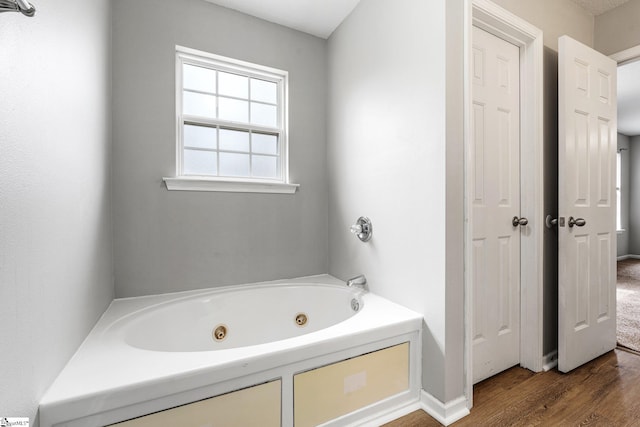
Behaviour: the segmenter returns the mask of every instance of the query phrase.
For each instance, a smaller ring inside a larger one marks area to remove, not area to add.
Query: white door
[[[616,272],[615,261],[616,241],[615,218],[615,157],[617,136],[616,113],[616,65],[615,61],[564,35],[559,40],[559,217],[558,225],[559,243],[559,309],[558,366],[560,371],[567,372],[614,348],[616,344]]]
[[[527,225],[512,222],[520,216],[520,177],[519,48],[478,28],[473,26],[473,48],[471,69],[473,83],[472,134],[469,160],[467,167],[470,175],[471,231],[472,238],[471,261],[471,272],[473,303],[473,376],[475,383],[515,365],[520,362],[520,232]]]

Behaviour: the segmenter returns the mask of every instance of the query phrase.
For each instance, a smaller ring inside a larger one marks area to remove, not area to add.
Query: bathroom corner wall
[[[595,49],[606,55],[610,55],[640,45],[640,26],[638,22],[640,15],[640,0],[629,0],[629,1],[595,18]]]
[[[113,298],[110,182],[110,5],[108,0],[66,0],[62,2],[34,1],[38,11],[32,19],[17,13],[2,13],[0,17],[0,203],[0,417],[30,417],[31,426],[38,427],[37,412],[39,400]]]
[[[369,0],[360,4],[329,40],[328,162],[329,174],[329,272],[343,279],[359,273],[367,274],[373,291],[424,314],[425,324],[423,388],[444,403],[461,395],[462,311],[462,266],[454,260],[461,255],[461,217],[462,213],[461,150],[462,103],[460,96],[462,61],[454,53],[461,51],[462,41],[454,39],[463,35],[463,1],[430,2],[400,1],[390,7],[383,1]],[[544,30],[544,114],[545,213],[557,213],[557,38],[565,33],[588,45],[593,45],[595,18],[570,0],[544,0],[534,3],[517,0],[496,0],[497,4]],[[546,230],[544,238],[544,355],[557,349],[557,233]],[[374,238],[367,244],[362,244],[346,231],[359,215],[368,215],[374,222]]]
[[[326,41],[315,37],[199,0],[113,0],[113,76],[114,159],[113,164],[116,296],[125,297],[327,273],[328,210],[327,203],[325,125],[326,73]],[[290,176],[292,181],[301,185],[294,195],[167,191],[161,179],[175,174],[175,45],[183,46],[289,71],[289,112]]]
[[[445,210],[446,197],[445,136],[445,1],[404,0],[400,1],[368,0],[360,3],[329,39],[328,155],[329,189],[329,273],[343,279],[362,273],[366,274],[371,291],[423,314],[425,323],[423,339],[423,388],[443,402],[462,395],[462,382],[448,386],[445,371],[448,356],[445,314],[447,310]],[[361,215],[370,217],[373,224],[373,238],[365,244],[349,233],[349,227]],[[463,366],[456,366],[461,375]],[[462,342],[461,332],[457,337]]]

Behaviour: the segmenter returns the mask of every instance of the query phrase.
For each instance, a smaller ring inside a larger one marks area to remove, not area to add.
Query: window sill
[[[217,192],[259,193],[294,194],[300,184],[293,184],[247,181],[211,179],[199,177],[173,177],[175,178],[164,177],[163,180],[168,190],[175,191],[194,191]]]

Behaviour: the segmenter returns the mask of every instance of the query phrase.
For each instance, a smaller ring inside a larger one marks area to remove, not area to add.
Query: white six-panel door
[[[615,159],[617,135],[616,100],[616,63],[611,59],[564,35],[559,40],[559,218],[558,226],[559,246],[558,368],[564,373],[616,347],[616,298]]]
[[[472,236],[471,269],[473,308],[473,376],[474,384],[520,362],[520,236],[522,225],[513,225],[513,218],[519,219],[520,211],[520,79],[519,48],[474,26],[472,36],[473,41],[472,62],[472,138],[468,168],[471,178],[471,232]]]

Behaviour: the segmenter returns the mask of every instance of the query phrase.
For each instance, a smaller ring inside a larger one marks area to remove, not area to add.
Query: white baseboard
[[[618,256],[616,261],[620,261],[628,259],[640,259],[640,255],[627,254],[627,255]]]
[[[469,414],[469,410],[467,406],[467,400],[465,395],[444,404],[430,394],[422,390],[420,394],[420,401],[406,402],[395,407],[379,412],[373,414],[348,425],[351,427],[376,427],[400,418],[413,412],[421,409],[446,427]]]
[[[446,403],[443,403],[422,389],[421,398],[422,409],[439,422],[445,426],[447,426],[455,422],[469,414],[466,396],[462,396]]]
[[[546,372],[554,368],[558,365],[558,354],[557,350],[552,350],[554,351],[550,352],[543,356],[543,371]]]
[[[389,411],[385,411],[375,414],[350,425],[352,427],[377,427],[395,420],[418,410],[423,409],[420,401],[410,403],[399,406]]]

